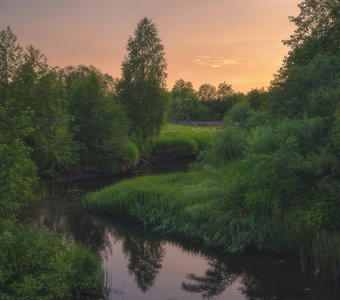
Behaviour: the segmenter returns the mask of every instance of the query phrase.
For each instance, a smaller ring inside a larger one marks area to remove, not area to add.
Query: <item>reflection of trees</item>
[[[32,212],[30,213],[32,221],[32,228],[38,228],[45,227],[68,239],[74,240],[83,244],[94,252],[98,253],[109,245],[108,240],[108,233],[105,226],[99,224],[96,220],[81,209],[81,198],[84,192],[84,191],[77,186],[65,186],[61,184],[50,184],[49,186],[45,187],[44,194],[40,202],[35,205],[31,208]]]
[[[209,261],[209,267],[203,276],[197,276],[192,273],[188,274],[187,277],[192,283],[182,283],[181,288],[188,292],[201,293],[202,298],[210,298],[219,295],[238,278],[238,274],[232,272],[223,264],[215,260]]]
[[[164,243],[160,237],[142,229],[138,226],[134,224],[130,224],[119,222],[114,222],[110,221],[104,224],[109,228],[111,238],[112,236],[115,241],[122,241],[122,250],[128,260],[128,264],[127,267],[129,272],[133,277],[138,287],[144,292],[148,291],[154,284],[156,278],[162,266],[162,261],[165,255],[165,249],[163,245]]]
[[[123,250],[125,254],[129,259],[128,268],[131,275],[133,275],[136,282],[139,288],[144,292],[150,289],[153,285],[156,277],[162,266],[161,263],[165,254],[165,251],[160,241],[155,241],[141,237],[131,236],[126,236],[123,242]]]
[[[267,283],[260,280],[252,275],[245,274],[242,278],[242,282],[244,286],[240,288],[241,293],[249,300],[267,300],[278,299],[275,294],[276,294],[275,290],[278,287],[273,284],[270,286],[267,285]]]
[[[202,299],[212,298],[222,294],[226,288],[232,284],[235,280],[239,279],[241,285],[239,289],[245,299],[252,300],[292,299],[307,299],[322,300],[327,299],[331,300],[339,299],[339,289],[328,289],[320,282],[314,281],[310,278],[302,276],[296,264],[281,263],[277,264],[270,259],[242,256],[238,257],[230,257],[222,259],[215,258],[211,258],[209,262],[209,267],[202,277],[194,274],[188,274],[187,277],[190,282],[186,282],[182,283],[181,288],[188,292],[201,294]]]

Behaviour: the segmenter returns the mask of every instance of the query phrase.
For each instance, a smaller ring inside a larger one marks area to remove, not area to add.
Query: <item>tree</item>
[[[225,100],[229,98],[234,94],[234,90],[233,90],[231,85],[230,85],[225,82],[221,83],[220,83],[217,90],[217,96],[216,96],[218,100]]]
[[[296,25],[296,29],[289,39],[283,41],[285,45],[289,46],[290,50],[282,66],[271,85],[271,90],[273,95],[272,108],[276,113],[287,115],[290,117],[300,117],[305,114],[316,116],[316,115],[326,117],[330,115],[337,103],[336,90],[339,85],[340,65],[340,2],[333,0],[306,0],[299,4],[300,12],[297,17],[290,17],[290,20]]]
[[[142,147],[154,136],[159,133],[164,122],[169,100],[169,96],[165,89],[165,81],[167,76],[166,69],[167,64],[165,59],[164,48],[159,37],[155,24],[148,18],[143,18],[138,24],[133,37],[128,38],[127,49],[128,53],[122,64],[122,77],[120,82],[117,87],[120,101],[125,107],[130,123],[130,134],[138,143]]]
[[[256,110],[260,109],[263,105],[265,103],[267,94],[264,88],[260,88],[262,89],[253,89],[249,92],[248,92],[246,96],[251,108],[255,110]]]
[[[203,84],[199,87],[198,94],[198,98],[200,101],[204,101],[215,100],[217,95],[217,91],[215,87],[213,85],[209,84]]]
[[[180,79],[176,81],[172,89],[171,94],[172,92],[172,97],[173,99],[190,100],[197,100],[197,96],[196,92],[193,87],[193,85],[191,82],[187,81],[187,82],[182,79]]]
[[[17,42],[17,38],[11,30],[10,27],[8,27],[0,32],[0,103],[7,97],[10,83],[12,80],[14,74],[21,62],[22,54],[22,48]]]
[[[29,135],[25,139],[26,144],[32,148],[32,157],[38,168],[40,174],[49,175],[66,167],[73,163],[75,159],[74,153],[75,147],[70,129],[70,125],[71,117],[67,110],[65,98],[63,100],[63,88],[56,71],[48,66],[46,57],[37,49],[29,45],[23,54],[23,61],[13,76],[10,95],[15,104],[15,108],[14,115],[23,112],[29,112],[30,116],[31,125],[34,131]]]
[[[299,65],[307,65],[317,56],[330,54],[338,56],[340,52],[340,2],[337,0],[306,0],[299,4],[300,12],[297,17],[290,17],[290,21],[296,25],[296,29],[289,39],[283,41],[284,44],[291,48],[288,55],[285,59],[282,67],[277,75],[276,75],[272,85],[280,85],[289,76],[287,73],[290,68]]]
[[[0,215],[0,224],[2,219],[12,218],[17,214],[29,197],[35,183],[36,168],[30,157],[30,149],[24,144],[23,139],[34,130],[30,126],[29,116],[24,113],[19,113],[13,114],[14,107],[13,103],[6,101],[6,103],[0,105],[0,163],[1,167],[0,172],[0,204],[1,208]]]
[[[128,121],[122,107],[116,100],[113,89],[113,79],[106,74],[102,73],[94,67],[78,66],[80,67],[68,67],[61,71],[64,83],[70,111],[73,117],[72,126],[78,147],[81,165],[91,170],[105,172],[109,173],[118,171],[124,165],[135,165],[138,159],[138,152],[136,148],[128,139]]]
[[[324,45],[325,49],[330,50],[332,46],[335,46],[334,50],[338,50],[340,41],[339,40],[340,18],[340,2],[336,0],[306,0],[298,5],[300,9],[300,14],[296,17],[290,17],[290,21],[294,23],[297,27],[294,32],[290,37],[290,39],[284,41],[285,44],[291,47],[293,51],[311,40],[319,40],[326,39],[330,43]]]

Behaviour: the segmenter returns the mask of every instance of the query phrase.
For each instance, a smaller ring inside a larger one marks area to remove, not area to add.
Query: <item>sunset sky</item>
[[[287,16],[299,14],[297,5],[302,0],[145,0],[0,0],[0,28],[3,29],[9,25],[23,45],[31,44],[40,49],[48,58],[50,64],[60,66],[84,64],[93,65],[115,77],[120,77],[120,66],[126,52],[127,38],[132,35],[139,20],[145,16],[152,19],[157,26],[160,38],[164,44],[168,66],[168,88],[171,88],[176,79],[182,79],[193,82],[195,88],[204,83],[210,83],[216,86],[224,81],[232,85],[235,90],[245,92],[253,88],[267,87],[274,74],[279,68],[288,49],[280,43],[293,32],[294,28]]]

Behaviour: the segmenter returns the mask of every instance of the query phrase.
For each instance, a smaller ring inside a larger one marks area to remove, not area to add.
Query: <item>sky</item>
[[[302,0],[0,0],[0,31],[8,25],[17,36],[20,44],[26,46],[31,44],[41,50],[47,57],[50,65],[63,67],[69,65],[93,65],[102,71],[116,77],[121,77],[121,64],[125,56],[128,37],[133,34],[137,24],[142,17],[148,17],[155,23],[160,37],[165,48],[168,76],[167,85],[170,90],[176,80],[181,79],[192,82],[196,90],[202,83],[209,83],[218,86],[222,81],[231,84],[236,91],[246,92],[254,88],[268,87],[289,49],[281,43],[293,33],[294,25],[289,22],[288,17],[297,15],[299,11],[297,5]]]

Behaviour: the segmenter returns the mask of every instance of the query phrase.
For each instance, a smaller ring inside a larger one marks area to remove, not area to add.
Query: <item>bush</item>
[[[82,296],[88,295],[93,293],[99,295],[102,282],[101,267],[100,262],[97,257],[90,253],[83,247],[72,242],[67,242],[63,243],[57,236],[49,232],[45,231],[32,232],[25,228],[11,222],[1,223],[0,238],[0,299],[83,299]]]
[[[234,126],[226,126],[213,144],[211,150],[206,153],[203,157],[203,161],[206,162],[215,164],[218,163],[225,162],[241,157],[245,148],[246,144],[246,136],[245,132],[238,127]]]

